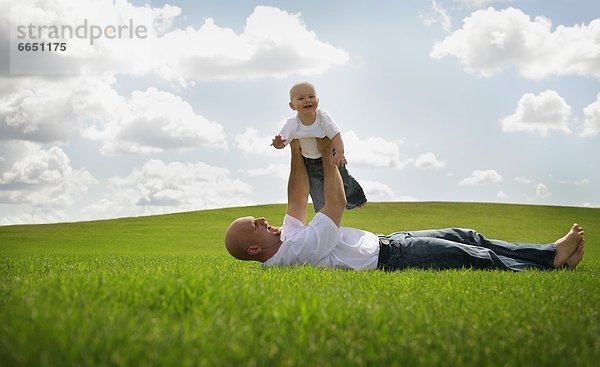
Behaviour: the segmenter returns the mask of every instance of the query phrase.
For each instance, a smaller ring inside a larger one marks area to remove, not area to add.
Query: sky
[[[315,84],[322,109],[329,112],[341,129],[350,173],[360,182],[370,202],[447,201],[600,207],[600,13],[600,1],[548,0],[318,1],[244,1],[0,0],[0,225],[81,221],[285,202],[290,151],[271,148],[271,139],[294,112],[288,107],[290,86],[301,80]]]

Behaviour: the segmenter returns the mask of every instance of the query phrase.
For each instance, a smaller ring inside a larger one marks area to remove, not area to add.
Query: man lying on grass
[[[343,184],[339,171],[333,161],[332,145],[328,138],[318,139],[318,145],[321,152],[324,172],[325,205],[306,226],[306,218],[309,181],[298,140],[291,141],[291,170],[288,183],[288,202],[287,211],[281,227],[271,226],[264,218],[244,217],[233,220],[225,235],[225,245],[230,254],[238,259],[260,261],[265,266],[309,265],[333,268],[347,268],[359,270],[376,269],[395,270],[409,268],[439,269],[466,268],[514,270],[518,271],[530,268],[545,269],[575,268],[583,258],[585,241],[583,228],[576,223],[563,237],[551,244],[516,244],[498,240],[488,240],[474,230],[462,229],[448,229],[392,233],[388,236],[380,236],[367,231],[340,226],[346,202]]]

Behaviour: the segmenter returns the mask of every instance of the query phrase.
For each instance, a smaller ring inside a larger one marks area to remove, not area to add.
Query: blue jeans
[[[431,230],[408,232],[397,232],[387,236],[390,240],[390,254],[387,264],[379,264],[379,267],[388,270],[395,270],[409,268],[434,269],[455,269],[460,268],[496,269],[520,271],[528,268],[547,269],[554,269],[553,263],[556,252],[554,244],[537,245],[531,244],[511,243],[499,240],[490,240],[473,230],[453,228],[454,229]]]
[[[308,173],[310,184],[310,195],[312,199],[315,212],[319,212],[325,205],[324,190],[324,175],[321,158],[314,159],[303,157]],[[346,209],[350,210],[366,203],[367,199],[361,186],[349,173],[345,165],[341,165],[339,168],[343,182],[346,198]]]

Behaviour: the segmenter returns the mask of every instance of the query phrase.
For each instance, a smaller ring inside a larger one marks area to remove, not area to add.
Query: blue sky
[[[292,113],[287,104],[289,87],[298,80],[309,80],[317,87],[321,108],[330,112],[342,130],[350,171],[363,186],[370,201],[464,201],[600,207],[600,172],[595,161],[600,152],[600,5],[593,1],[468,1],[448,0],[370,3],[362,1],[287,2],[219,1],[60,1],[27,0],[1,3],[2,69],[0,92],[0,224],[72,221],[143,215],[285,201],[289,152],[269,148],[270,139]],[[98,26],[123,24],[130,19],[149,28],[150,38],[122,40],[101,38],[92,46],[82,39],[67,39],[68,51],[60,54],[18,52],[13,28],[22,24],[80,25],[83,18]]]

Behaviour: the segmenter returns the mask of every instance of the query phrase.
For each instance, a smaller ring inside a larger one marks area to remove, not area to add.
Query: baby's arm
[[[278,149],[282,149],[290,142],[294,139],[297,126],[297,123],[295,119],[288,119],[279,133],[273,137],[271,145]]]
[[[342,165],[347,163],[344,153],[344,144],[341,135],[341,133],[337,133],[333,138],[332,141],[332,145],[335,151],[334,162],[338,167]]]

